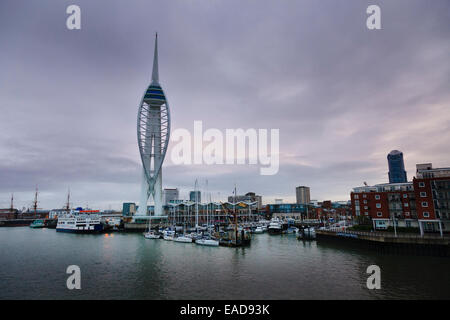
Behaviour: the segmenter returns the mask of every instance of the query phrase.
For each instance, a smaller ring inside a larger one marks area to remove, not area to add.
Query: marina
[[[450,298],[448,290],[450,262],[449,258],[383,254],[364,248],[342,246],[339,242],[298,241],[293,233],[273,237],[267,233],[254,235],[251,246],[238,248],[215,247],[178,243],[171,241],[145,239],[141,233],[70,234],[48,229],[33,229],[26,227],[14,228],[0,228],[0,242],[9,244],[0,248],[2,263],[0,276],[2,280],[1,299],[220,299],[439,299]],[[73,263],[79,265],[82,273],[82,290],[67,290],[65,284],[67,279],[66,268]],[[367,290],[366,284],[367,278],[366,267],[373,264],[382,266],[382,290]],[[416,281],[419,274],[423,281]],[[424,274],[423,270],[434,270]]]

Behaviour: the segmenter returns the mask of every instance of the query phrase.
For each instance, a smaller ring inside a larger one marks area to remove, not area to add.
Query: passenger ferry
[[[100,217],[99,210],[71,210],[70,214],[59,215],[56,230],[58,232],[85,233],[97,233],[103,231],[103,226],[101,223]]]

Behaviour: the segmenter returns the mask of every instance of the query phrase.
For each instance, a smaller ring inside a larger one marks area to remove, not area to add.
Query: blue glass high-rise
[[[404,162],[403,158],[403,154],[402,152],[397,150],[392,150],[387,156],[389,171],[389,183],[402,183],[407,182],[407,174],[405,170]]]

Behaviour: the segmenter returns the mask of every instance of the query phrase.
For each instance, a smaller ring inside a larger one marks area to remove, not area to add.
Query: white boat
[[[253,232],[253,233],[258,234],[262,234],[264,231],[263,227],[259,226],[255,228]]]
[[[299,229],[295,227],[290,227],[287,229],[287,233],[298,233],[299,231]]]
[[[188,243],[192,243],[192,241],[193,241],[191,237],[185,236],[179,236],[173,239],[173,241],[177,242]]]
[[[302,239],[307,240],[312,240],[316,239],[316,235],[315,231],[313,227],[311,227],[303,229],[302,235]]]
[[[219,242],[218,240],[203,238],[201,239],[199,239],[195,240],[195,243],[199,245],[210,246],[219,246]]]
[[[161,234],[160,233],[155,231],[151,229],[151,218],[149,221],[147,232],[144,233],[144,237],[147,239],[159,239],[161,238]]]
[[[282,224],[280,220],[276,218],[273,218],[270,223],[268,227],[268,230],[269,234],[281,234],[283,230],[283,228]]]
[[[158,239],[160,238],[160,234],[158,234],[152,231],[144,233],[144,237],[147,239]]]
[[[169,241],[173,241],[175,238],[175,231],[171,230],[167,230],[163,231],[163,239]]]
[[[101,223],[99,212],[98,210],[72,210],[69,214],[61,215],[58,218],[56,229],[57,232],[85,233],[95,233],[103,231],[103,226]]]

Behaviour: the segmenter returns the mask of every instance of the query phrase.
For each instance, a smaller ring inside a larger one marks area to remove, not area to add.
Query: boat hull
[[[58,232],[73,233],[84,234],[88,234],[99,233],[103,231],[103,227],[100,223],[100,225],[94,225],[94,228],[92,229],[81,229],[76,228],[72,229],[66,228],[58,228],[57,226],[56,231]]]
[[[199,239],[195,241],[196,244],[206,246],[219,246],[219,241],[215,240],[207,240]]]
[[[192,243],[192,239],[187,237],[179,237],[174,239],[175,242],[188,243]]]
[[[270,228],[269,227],[268,232],[271,235],[277,235],[282,234],[282,229],[278,229]]]
[[[144,237],[147,239],[160,239],[160,235],[154,234],[144,234]]]

